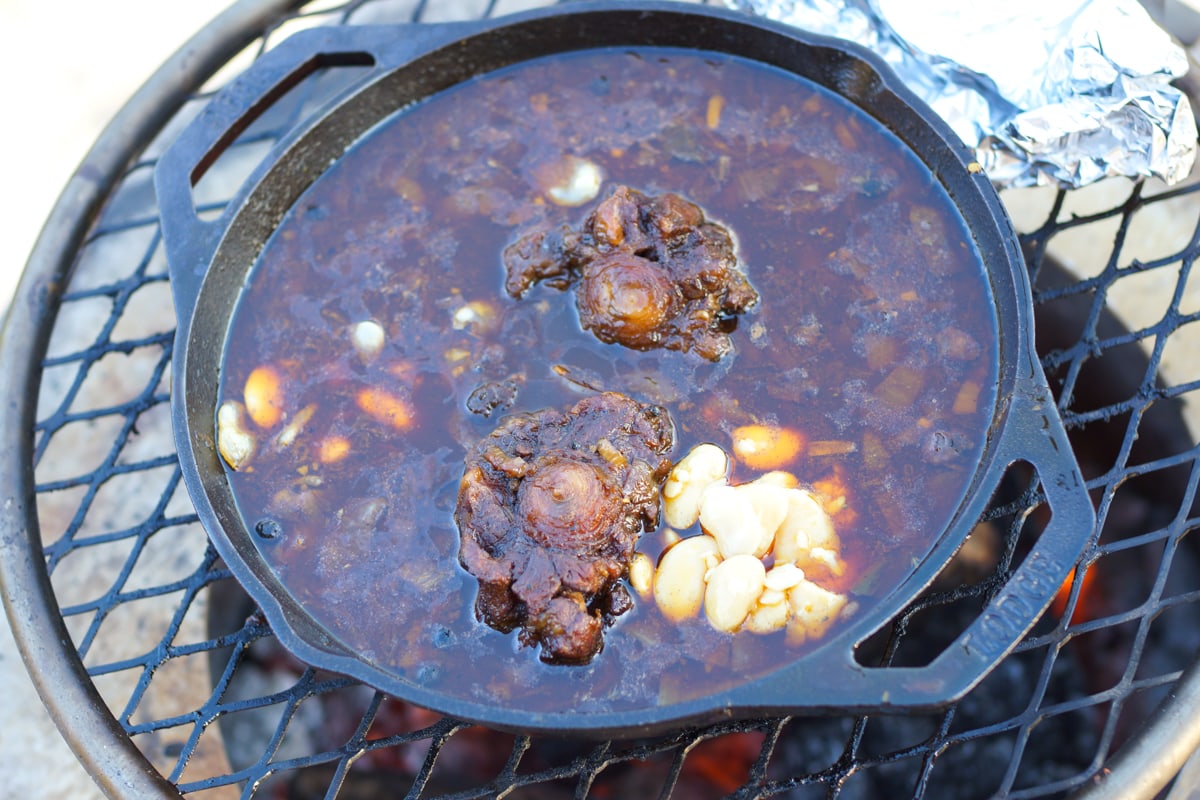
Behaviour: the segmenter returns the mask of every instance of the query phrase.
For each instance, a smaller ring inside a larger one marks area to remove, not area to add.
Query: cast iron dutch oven
[[[178,321],[174,355],[173,420],[185,481],[203,524],[230,569],[263,610],[284,645],[312,665],[354,676],[394,696],[464,719],[522,732],[565,731],[611,736],[644,734],[681,724],[772,713],[926,709],[949,703],[973,687],[1031,628],[1073,567],[1094,526],[1092,507],[1033,348],[1031,295],[1016,237],[986,176],[967,168],[972,155],[937,117],[907,91],[878,58],[856,46],[721,10],[665,3],[619,4],[583,3],[476,23],[436,25],[339,27],[302,32],[266,54],[214,98],[159,161],[156,182]],[[469,78],[530,58],[585,48],[639,45],[690,48],[735,54],[790,71],[844,96],[893,131],[918,155],[956,203],[983,259],[999,331],[999,386],[987,443],[954,520],[898,589],[817,648],[772,673],[694,700],[612,712],[532,711],[427,687],[353,652],[313,618],[268,565],[237,506],[214,442],[222,353],[235,306],[257,255],[290,208],[334,160],[374,125],[408,104]],[[854,648],[925,589],[964,541],[1012,462],[1030,462],[1040,475],[1052,517],[1023,561],[977,619],[929,665],[918,668],[866,668],[855,661]],[[342,66],[370,67],[362,81],[284,139],[251,176],[218,220],[199,218],[192,189],[211,164],[262,111],[316,69]]]

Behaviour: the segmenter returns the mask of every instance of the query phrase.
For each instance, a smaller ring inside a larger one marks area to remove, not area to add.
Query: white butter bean
[[[788,509],[786,515],[775,537],[775,557],[777,563],[798,562],[814,547],[837,549],[839,542],[833,527],[832,520],[819,503],[810,493],[801,489],[787,490]]]
[[[765,634],[781,630],[787,625],[789,612],[786,602],[776,604],[761,604],[750,613],[743,626],[745,630],[760,634]]]
[[[220,406],[218,411],[217,428],[218,449],[222,457],[236,471],[248,465],[255,452],[256,441],[253,435],[247,431],[245,423],[246,415],[244,407],[236,401],[227,401]]]
[[[744,485],[738,486],[737,490],[749,499],[760,524],[760,537],[753,554],[761,558],[771,551],[777,532],[787,515],[789,506],[788,498],[789,490],[769,483],[752,482]]]
[[[656,603],[665,617],[676,622],[695,616],[703,605],[705,590],[705,575],[709,569],[706,557],[716,557],[717,545],[711,537],[703,535],[684,538],[665,551],[660,560],[653,584],[653,592]]]
[[[727,558],[737,554],[751,554],[761,558],[771,551],[778,530],[788,511],[788,490],[773,484],[756,482],[735,486],[712,486],[704,493],[701,504],[700,521],[702,527],[716,538],[722,555]]]
[[[788,626],[788,642],[797,643],[810,639],[821,637],[833,623],[847,602],[847,597],[825,589],[810,581],[804,580],[788,591],[788,603],[791,614]]]
[[[767,588],[782,592],[786,592],[804,580],[804,572],[793,564],[789,563],[777,564],[766,573],[765,584]]]
[[[752,502],[752,496],[731,486],[719,485],[710,487],[704,493],[700,507],[699,520],[702,528],[715,538],[722,557],[727,559],[736,555],[753,555],[758,551],[765,534],[761,521]]]
[[[714,444],[704,443],[693,448],[675,465],[663,486],[662,493],[664,500],[664,517],[668,525],[682,530],[695,524],[699,516],[702,496],[710,486],[725,484],[728,470],[728,457],[724,450]]]
[[[752,555],[740,554],[726,559],[716,566],[710,573],[704,600],[705,613],[711,625],[718,630],[732,632],[738,630],[756,605],[764,587],[766,571],[761,561]]]
[[[645,597],[649,595],[653,586],[654,566],[649,557],[639,552],[634,554],[631,560],[629,570],[629,583],[640,596]]]

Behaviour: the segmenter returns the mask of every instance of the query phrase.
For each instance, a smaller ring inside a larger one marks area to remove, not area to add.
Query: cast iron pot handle
[[[381,26],[341,26],[301,30],[258,58],[251,66],[218,92],[161,157],[155,169],[155,187],[161,216],[171,284],[180,327],[189,324],[204,276],[226,230],[251,189],[307,127],[303,124],[290,131],[261,161],[217,219],[200,218],[192,191],[211,165],[255,121],[291,89],[319,70],[343,67],[371,68],[361,79],[325,107],[336,105],[345,97],[390,70],[453,41],[480,24],[475,22]],[[314,164],[314,180],[328,164]],[[320,119],[326,109],[318,109],[309,119]]]
[[[776,713],[795,705],[797,698],[821,699],[806,707],[831,709],[893,707],[899,710],[931,709],[963,697],[1031,630],[1077,562],[1095,526],[1095,512],[1046,382],[1032,356],[1023,347],[1021,371],[1008,409],[1009,421],[997,446],[996,457],[983,482],[983,489],[994,490],[1011,464],[1024,461],[1036,468],[1052,517],[1025,558],[977,619],[927,667],[864,667],[853,658],[853,640],[834,642],[803,660],[803,669],[787,670],[733,691],[730,706]]]

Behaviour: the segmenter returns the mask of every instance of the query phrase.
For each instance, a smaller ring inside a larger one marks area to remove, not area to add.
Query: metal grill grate
[[[200,90],[118,179],[82,246],[60,304],[48,302],[23,347],[27,358],[42,359],[44,372],[22,402],[37,394],[32,457],[14,469],[33,478],[50,603],[67,627],[86,676],[146,761],[185,794],[200,797],[493,797],[719,796],[754,797],[1055,797],[1090,783],[1172,688],[1200,649],[1200,566],[1190,532],[1196,488],[1194,395],[1200,386],[1200,363],[1191,358],[1200,321],[1200,285],[1190,274],[1200,247],[1200,184],[1169,190],[1115,182],[1075,193],[1022,191],[1007,197],[1022,234],[1038,307],[1039,349],[1100,513],[1096,541],[1084,556],[1068,593],[1004,662],[960,702],[935,715],[775,719],[719,726],[635,742],[575,742],[498,734],[408,707],[347,679],[309,669],[285,654],[208,544],[183,491],[171,437],[168,393],[173,321],[151,175],[160,148],[210,96]],[[956,588],[934,589],[860,650],[863,662],[916,663],[958,618],[969,619],[1019,559],[1044,520],[1035,475],[1018,463],[955,565]],[[211,90],[246,60],[301,26],[443,20],[450,7],[486,17],[546,2],[431,3],[377,0],[336,5],[317,1],[273,21],[253,47],[208,82]],[[197,192],[217,211],[263,151],[338,85],[318,72],[244,134]],[[82,751],[106,747],[67,729]]]

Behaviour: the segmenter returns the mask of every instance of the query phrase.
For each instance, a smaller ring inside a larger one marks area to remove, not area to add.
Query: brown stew
[[[238,401],[252,373],[270,398],[259,424],[246,420],[257,450],[244,467],[229,474],[241,511],[285,585],[333,635],[381,669],[436,691],[536,711],[616,711],[697,698],[788,664],[821,642],[790,645],[783,635],[715,632],[702,617],[673,623],[643,596],[606,631],[602,651],[586,666],[543,665],[537,651],[475,619],[476,580],[461,567],[454,511],[467,453],[510,413],[569,408],[587,396],[614,391],[667,410],[675,426],[674,461],[706,440],[730,450],[730,431],[746,425],[787,426],[807,443],[789,470],[807,484],[843,486],[848,507],[834,516],[846,570],[835,586],[861,607],[893,591],[951,520],[974,473],[995,405],[997,332],[987,279],[955,207],[929,171],[896,137],[838,96],[792,75],[733,56],[666,49],[613,49],[564,54],[522,63],[459,85],[391,116],[328,169],[284,219],[256,265],[232,322],[220,396]],[[652,195],[676,192],[734,233],[739,265],[762,299],[728,323],[731,350],[714,362],[694,352],[609,345],[581,327],[571,293],[537,283],[517,301],[506,292],[502,252],[530,231],[580,222],[618,184]],[[641,536],[636,549],[656,559],[667,539],[661,527]],[[370,319],[383,329],[357,350],[352,339]],[[736,464],[731,483],[751,481],[760,473]]]

